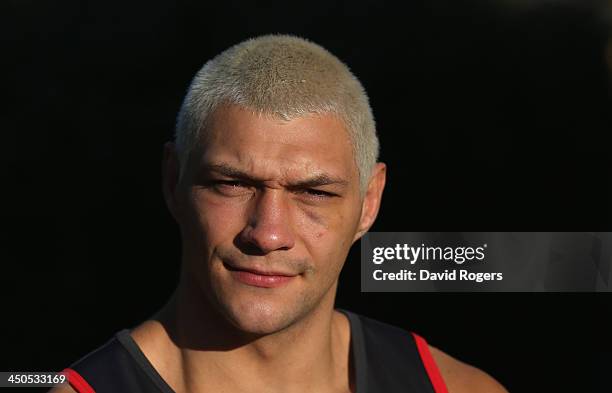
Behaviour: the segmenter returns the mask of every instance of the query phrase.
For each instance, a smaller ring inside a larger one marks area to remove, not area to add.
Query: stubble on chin
[[[330,288],[307,288],[317,282],[317,276],[312,268],[303,276],[297,278],[306,281],[306,285],[297,285],[288,292],[284,289],[250,288],[234,281],[222,268],[217,279],[211,276],[212,280],[203,290],[210,306],[218,316],[226,320],[229,327],[245,334],[259,336],[277,333],[287,329],[303,319],[315,309],[323,300]]]

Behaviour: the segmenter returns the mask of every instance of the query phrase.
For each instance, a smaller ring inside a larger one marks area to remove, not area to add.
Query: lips
[[[286,272],[267,270],[248,267],[237,267],[224,263],[224,266],[230,271],[232,276],[241,283],[252,286],[266,288],[274,288],[286,285],[298,275]]]

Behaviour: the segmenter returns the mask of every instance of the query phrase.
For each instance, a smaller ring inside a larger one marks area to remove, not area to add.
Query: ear
[[[162,170],[162,191],[167,206],[174,219],[178,221],[179,204],[178,203],[177,190],[180,170],[178,158],[175,145],[173,142],[166,142],[163,147]]]
[[[383,163],[377,163],[372,173],[362,204],[362,211],[358,227],[353,242],[354,242],[366,233],[372,225],[377,217],[386,180],[386,165]]]

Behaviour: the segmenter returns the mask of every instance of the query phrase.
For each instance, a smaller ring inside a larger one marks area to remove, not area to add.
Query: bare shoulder
[[[71,387],[67,384],[62,384],[64,385],[56,385],[58,386],[52,388],[48,393],[76,393],[76,391]]]
[[[447,386],[449,393],[509,393],[504,387],[492,377],[485,372],[479,369],[462,362],[454,358],[434,347],[429,346],[431,354],[434,359]]]

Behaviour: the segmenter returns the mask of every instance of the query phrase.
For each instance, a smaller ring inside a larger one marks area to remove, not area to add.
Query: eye
[[[244,195],[250,192],[250,185],[242,181],[238,180],[216,180],[209,183],[215,191],[223,195],[232,196],[237,196]]]
[[[248,186],[244,183],[240,181],[228,180],[221,180],[219,181],[215,181],[216,185],[232,187],[246,187]]]
[[[335,196],[337,195],[326,191],[325,191],[317,189],[306,189],[302,191],[302,193],[311,198],[317,199],[321,199],[330,198]]]
[[[327,192],[321,190],[313,189],[308,189],[307,192],[309,194],[319,196],[331,196],[331,194]]]

